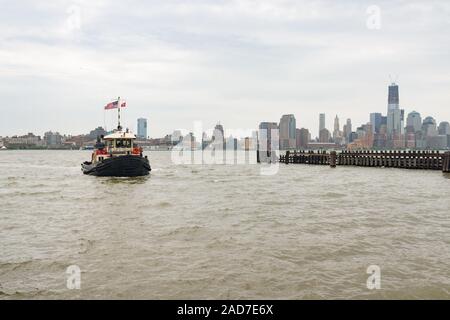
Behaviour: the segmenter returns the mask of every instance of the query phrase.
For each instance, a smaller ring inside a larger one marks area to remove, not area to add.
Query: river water
[[[403,299],[450,299],[450,178],[440,172],[377,168],[340,167],[333,169],[326,166],[280,165],[276,175],[261,175],[259,165],[173,165],[169,152],[148,152],[153,170],[150,176],[142,178],[103,178],[84,176],[80,170],[80,163],[91,156],[88,151],[0,151],[0,299],[86,299],[90,298],[147,299]],[[367,268],[372,265],[380,267],[380,290],[368,290],[367,285]],[[77,266],[81,271],[80,289],[68,289],[68,266]]]

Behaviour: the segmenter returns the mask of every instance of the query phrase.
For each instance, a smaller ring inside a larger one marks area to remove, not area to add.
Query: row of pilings
[[[411,169],[440,170],[444,172],[450,172],[450,152],[443,153],[438,151],[377,151],[373,150],[343,151],[339,152],[333,151],[329,152],[323,151],[307,151],[302,150],[298,151],[286,151],[286,155],[280,155],[279,160],[280,163],[293,164],[328,165],[332,167],[341,166],[383,167]]]

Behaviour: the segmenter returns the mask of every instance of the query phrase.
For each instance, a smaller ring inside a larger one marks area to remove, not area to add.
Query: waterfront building
[[[413,111],[409,113],[407,117],[407,122],[406,131],[414,133],[421,130],[422,124],[422,119],[420,113],[416,112],[417,111]]]
[[[263,151],[270,151],[273,149],[277,150],[279,147],[278,134],[276,134],[278,131],[278,124],[274,122],[261,122],[259,126],[259,132],[258,134],[260,146],[260,150]]]
[[[44,141],[42,140],[40,136],[37,136],[32,133],[28,133],[27,135],[19,136],[8,137],[4,138],[2,142],[2,146],[4,145],[8,148],[26,148],[41,147],[44,145]]]
[[[254,138],[246,137],[244,139],[244,150],[247,151],[256,149],[254,147],[254,140],[255,142]]]
[[[372,125],[373,124],[369,123],[357,128],[357,130],[356,134],[357,138],[352,140],[352,142],[346,147],[351,150],[356,149],[372,149],[374,145],[374,135]]]
[[[318,142],[309,142],[308,147],[311,150],[321,150],[334,149],[338,147],[335,143],[331,142],[324,143]]]
[[[237,150],[238,140],[232,136],[230,135],[229,137],[225,139],[225,143],[226,145],[225,149],[228,150]]]
[[[326,128],[326,115],[323,113],[322,112],[319,116],[319,135],[320,137],[320,132],[324,129]]]
[[[426,149],[427,144],[425,135],[423,131],[421,130],[416,132],[415,133],[415,139],[416,149]]]
[[[403,136],[404,134],[404,110],[400,110],[399,97],[399,88],[396,83],[392,83],[388,89],[388,104],[387,123],[387,127],[388,141],[391,147],[396,147],[401,144],[401,140],[404,140]]]
[[[436,136],[431,136],[427,137],[427,148],[431,150],[443,150],[448,148],[448,136],[446,135],[434,135]]]
[[[358,137],[357,133],[352,131],[350,134],[349,139],[349,143],[351,143],[357,139],[358,139]]]
[[[77,149],[87,145],[93,146],[95,144],[95,140],[90,138],[90,136],[88,135],[78,135],[74,136],[70,136],[65,140],[65,144],[73,148],[77,148]]]
[[[415,137],[416,137],[415,133],[411,132],[407,132],[405,135],[405,147],[408,149],[415,149],[416,147],[416,142]]]
[[[310,134],[308,129],[302,128],[300,129],[296,129],[296,147],[299,149],[307,149],[309,144],[310,138]]]
[[[371,113],[370,116],[370,124],[372,125],[372,129],[374,134],[379,133],[381,125],[382,125],[382,118],[383,118],[381,113]]]
[[[215,127],[213,131],[211,142],[211,146],[215,149],[218,150],[223,149],[221,150],[226,150],[226,141],[224,132],[224,128],[219,122]]]
[[[294,149],[296,146],[296,121],[295,116],[291,114],[281,116],[279,127],[280,149],[283,150]]]
[[[212,139],[210,139],[206,132],[203,132],[202,135],[202,147],[201,145],[202,150],[204,150],[212,143]]]
[[[439,124],[438,131],[439,135],[450,135],[450,126],[449,122],[442,122]]]
[[[377,132],[374,136],[374,147],[380,149],[385,149],[387,145],[387,126],[385,123],[380,126],[380,129],[378,134]],[[385,118],[387,117],[382,117]]]
[[[388,90],[388,112],[394,110],[399,109],[399,88],[397,84],[393,82],[389,87]]]
[[[438,132],[436,124],[436,120],[432,117],[427,117],[423,120],[422,129],[422,130],[426,138],[438,135]]]
[[[222,126],[219,122],[215,127],[213,131],[212,141],[220,143],[221,141],[222,143],[225,141],[224,130],[223,126]]]
[[[99,137],[107,135],[107,131],[102,127],[97,127],[97,128],[91,131],[90,132],[87,136],[87,139],[92,140],[96,140],[98,136]]]
[[[193,134],[192,132],[191,132],[184,136],[182,141],[182,145],[185,150],[196,150],[197,148],[196,138]],[[171,137],[170,140],[171,142]]]
[[[147,128],[147,119],[143,118],[139,118],[138,120],[137,118],[137,137],[143,139],[147,139],[148,135]]]
[[[319,142],[322,143],[327,143],[331,142],[331,135],[328,129],[324,128],[319,133]]]
[[[183,138],[183,136],[181,130],[174,130],[171,136],[171,141],[173,144],[177,144],[181,142]]]
[[[340,125],[338,116],[336,115],[334,122],[334,126],[333,137],[334,142],[339,145],[343,144],[343,133],[340,129]]]
[[[360,139],[365,136],[366,132],[364,127],[362,126],[356,128],[357,139]]]
[[[64,141],[63,136],[61,135],[57,132],[54,133],[51,131],[44,133],[44,139],[46,146],[51,147],[58,147],[62,145]]]
[[[351,119],[347,119],[346,124],[344,127],[343,133],[344,135],[345,141],[347,144],[351,142],[352,126],[352,124]]]

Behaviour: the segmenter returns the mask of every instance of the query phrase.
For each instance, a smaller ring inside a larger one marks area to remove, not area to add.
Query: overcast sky
[[[357,125],[368,122],[370,112],[386,112],[389,77],[398,78],[401,106],[408,112],[415,110],[426,116],[431,115],[439,121],[450,120],[450,1],[284,1],[216,0],[180,1],[46,0],[0,0],[0,136],[34,132],[42,135],[47,129],[69,134],[85,133],[99,125],[113,126],[116,111],[103,112],[103,105],[119,95],[127,100],[129,106],[124,112],[124,124],[135,130],[137,117],[149,118],[149,136],[159,137],[178,128],[191,129],[195,120],[203,121],[205,129],[212,127],[219,121],[227,128],[242,129],[256,128],[260,121],[279,121],[282,114],[293,113],[297,119],[297,126],[311,128],[313,136],[317,135],[320,111],[327,114],[327,128],[332,129],[334,115],[339,115],[342,126],[348,117]],[[379,8],[381,19],[376,19]]]

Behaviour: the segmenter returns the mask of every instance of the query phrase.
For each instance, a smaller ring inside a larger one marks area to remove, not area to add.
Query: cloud
[[[366,26],[368,1],[185,1],[63,1],[39,2],[29,1],[3,2],[0,23],[0,92],[4,98],[1,109],[9,115],[0,119],[0,135],[35,131],[39,133],[51,129],[67,133],[82,133],[103,122],[102,105],[117,95],[126,96],[130,106],[124,115],[132,129],[138,116],[148,117],[151,136],[161,136],[177,128],[189,128],[194,120],[203,120],[206,126],[213,126],[217,120],[231,128],[255,128],[259,121],[278,121],[283,113],[295,113],[298,124],[317,132],[319,112],[327,112],[329,128],[336,113],[345,118],[351,117],[355,124],[367,122],[371,111],[385,112],[387,86],[390,74],[399,75],[402,104],[410,111],[414,109],[443,121],[450,119],[448,86],[450,81],[449,5],[447,1],[377,1],[381,14],[381,30],[369,30]]]

